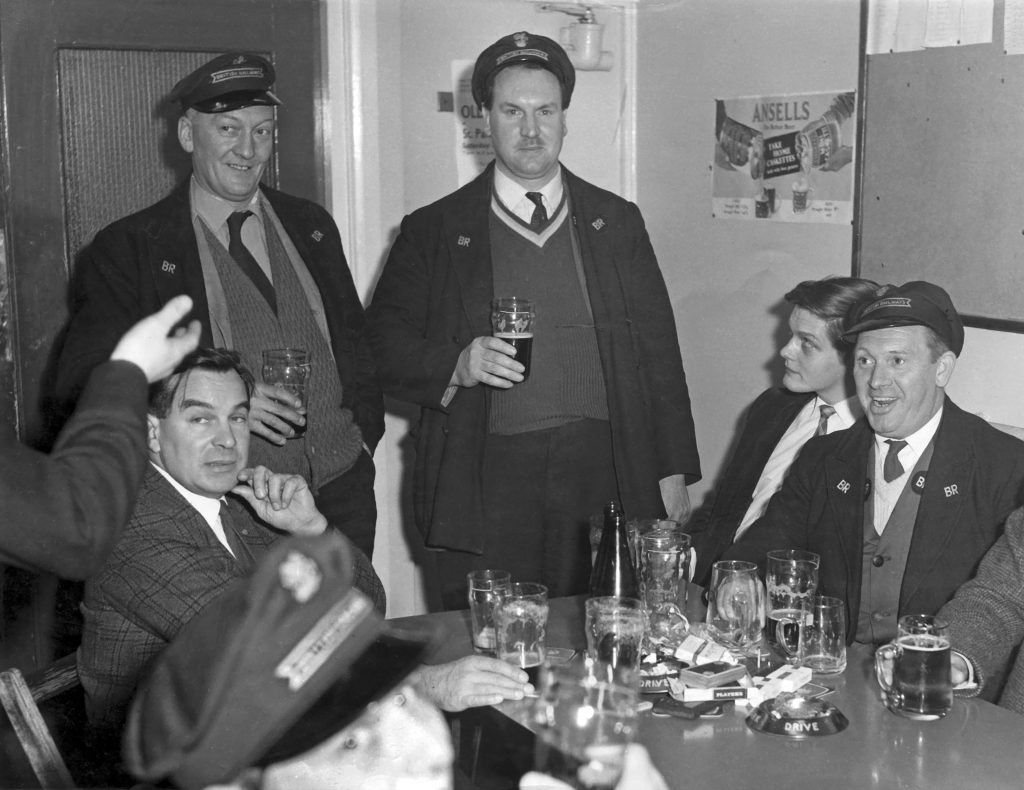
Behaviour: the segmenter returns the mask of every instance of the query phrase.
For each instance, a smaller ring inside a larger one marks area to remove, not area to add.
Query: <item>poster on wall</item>
[[[453,60],[450,65],[454,99],[454,112],[455,154],[459,186],[466,184],[480,174],[493,157],[493,152],[490,137],[486,130],[482,112],[472,97],[471,78],[475,60]]]
[[[830,92],[716,99],[715,141],[712,174],[712,211],[715,218],[784,222],[851,223],[853,218],[854,148],[856,137],[856,97],[854,91]]]

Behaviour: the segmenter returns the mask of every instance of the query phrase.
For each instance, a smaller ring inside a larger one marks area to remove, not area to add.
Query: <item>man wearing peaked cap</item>
[[[465,573],[474,568],[506,567],[515,577],[545,583],[554,597],[586,591],[591,567],[587,519],[610,499],[619,499],[630,516],[686,518],[690,508],[686,485],[700,479],[699,459],[673,311],[641,214],[634,204],[575,177],[559,160],[576,75],[564,50],[550,38],[523,31],[502,37],[478,55],[470,82],[491,138],[496,159],[473,182],[404,218],[368,310],[369,329],[386,393],[420,406],[413,488],[416,523],[428,548],[436,549],[440,597],[446,608],[465,608]],[[491,332],[491,302],[507,295],[532,300],[536,317],[530,359]]]
[[[272,157],[279,100],[272,89],[277,74],[268,59],[253,53],[227,53],[210,60],[177,82],[168,97],[182,111],[176,128],[180,146],[191,155],[192,175],[166,198],[101,230],[80,256],[73,284],[70,326],[58,365],[57,390],[63,398],[74,399],[89,371],[108,355],[117,337],[130,325],[180,292],[191,296],[202,328],[202,346],[236,349],[251,370],[262,369],[261,350],[288,347],[307,350],[311,364],[305,402],[281,387],[257,383],[250,414],[253,463],[303,476],[312,485],[318,509],[372,559],[376,520],[373,451],[383,432],[383,402],[370,349],[364,335],[364,311],[352,280],[336,224],[322,207],[260,183]]]
[[[979,561],[1002,533],[1007,515],[1021,503],[1024,474],[1024,444],[956,406],[945,393],[964,343],[964,326],[947,292],[937,285],[917,280],[900,286],[885,285],[850,309],[844,335],[853,341],[854,382],[865,418],[843,433],[811,439],[803,448],[780,491],[772,498],[763,517],[723,556],[727,559],[750,559],[762,563],[768,550],[802,548],[820,554],[819,592],[846,600],[848,641],[878,644],[895,637],[897,618],[910,613],[935,614],[976,571]]]
[[[318,537],[289,539],[274,547],[248,582],[225,593],[192,619],[155,663],[132,706],[123,744],[125,763],[137,778],[152,781],[168,778],[186,790],[222,785],[313,790],[318,787],[411,786],[425,790],[450,787],[453,752],[444,720],[408,683],[410,673],[421,663],[432,643],[431,632],[388,628],[367,598],[353,587],[346,542],[330,533]]]
[[[441,790],[453,786],[453,751],[445,721],[421,694],[423,667],[413,672],[438,639],[428,628],[399,628],[382,621],[370,602],[352,586],[345,541],[331,533],[314,538],[291,538],[274,548],[247,583],[221,595],[190,622],[154,664],[133,703],[123,743],[124,761],[135,778],[153,782],[168,779],[185,790],[258,788],[265,790],[359,788]],[[635,743],[628,750],[619,787],[664,790],[668,786],[643,747]],[[529,772],[519,785],[524,788],[569,787],[548,776]]]

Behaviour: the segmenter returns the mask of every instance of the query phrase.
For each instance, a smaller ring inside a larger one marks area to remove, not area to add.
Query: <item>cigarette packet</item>
[[[679,645],[675,652],[676,658],[689,664],[696,664],[722,661],[732,664],[738,664],[737,659],[725,648],[711,641],[689,633]]]
[[[774,683],[778,685],[780,691],[785,692],[792,692],[812,681],[812,670],[808,667],[793,667],[788,665],[779,668],[767,675],[766,679],[767,683]]]
[[[682,702],[693,702],[739,700],[746,700],[757,689],[731,685],[704,689],[688,687],[682,688]],[[678,699],[678,694],[672,694]]]

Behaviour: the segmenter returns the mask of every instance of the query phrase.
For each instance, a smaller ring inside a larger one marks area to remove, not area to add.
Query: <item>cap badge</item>
[[[244,55],[239,55],[231,62],[234,64],[240,64],[244,62],[245,62],[246,58]]]
[[[862,315],[866,315],[879,309],[891,307],[898,308],[912,308],[911,299],[906,297],[889,297],[878,300],[864,309]]]
[[[320,669],[349,636],[373,611],[373,604],[358,591],[351,591],[333,605],[275,668],[274,676],[286,680],[290,691],[297,692]]]
[[[282,587],[290,592],[295,600],[300,604],[308,601],[320,588],[322,581],[322,575],[316,563],[305,555],[297,551],[290,551],[278,568],[279,579]]]
[[[526,46],[528,42],[528,34],[524,32],[520,32],[513,35],[513,41],[517,47],[522,48]]]

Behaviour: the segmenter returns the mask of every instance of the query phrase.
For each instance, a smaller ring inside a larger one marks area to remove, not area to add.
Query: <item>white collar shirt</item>
[[[161,467],[150,461],[152,465],[188,502],[202,517],[208,525],[220,543],[234,556],[233,552],[228,543],[220,515],[220,510],[223,499],[203,496],[195,493],[185,488],[172,477]]]
[[[900,450],[897,457],[904,470],[903,474],[891,481],[886,482],[883,473],[883,465],[889,450],[888,439],[875,433],[875,452],[872,493],[873,499],[873,522],[876,533],[881,535],[907,482],[909,475],[932,440],[940,423],[943,410],[941,406],[937,413],[923,426],[914,433],[902,439],[908,444]]]
[[[752,524],[764,514],[771,498],[781,487],[788,471],[803,445],[816,434],[820,416],[820,406],[829,404],[816,396],[801,409],[783,434],[765,465],[752,494],[751,502],[736,532],[734,540],[738,539]],[[827,420],[826,435],[850,428],[862,414],[859,402],[855,396],[830,405],[836,410]]]
[[[553,217],[555,211],[561,203],[564,188],[559,165],[554,175],[544,186],[538,189],[526,190],[520,185],[495,166],[494,173],[494,189],[500,201],[508,210],[528,224],[531,220],[536,206],[526,195],[526,191],[539,192],[542,196],[542,201],[549,218]]]
[[[243,222],[240,233],[241,240],[257,262],[269,280],[273,282],[263,223],[264,219],[258,190],[244,209],[231,204],[202,187],[193,175],[190,187],[190,197],[193,214],[201,219],[227,251],[229,244],[229,231],[227,225],[228,218],[236,211],[247,210],[253,213]]]

